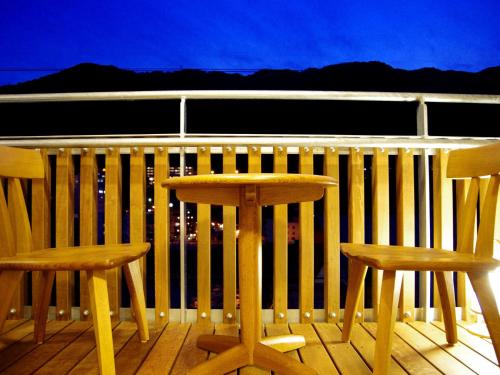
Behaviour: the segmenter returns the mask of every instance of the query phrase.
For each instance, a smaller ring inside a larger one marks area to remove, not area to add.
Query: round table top
[[[207,186],[214,187],[235,187],[249,185],[255,185],[271,187],[272,186],[290,186],[307,188],[307,186],[321,186],[325,187],[337,185],[337,180],[329,176],[305,174],[269,173],[239,173],[237,174],[217,174],[195,175],[168,178],[161,183],[162,187],[175,188],[183,188]]]

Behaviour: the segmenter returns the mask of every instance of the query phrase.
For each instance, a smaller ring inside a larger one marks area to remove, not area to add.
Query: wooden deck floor
[[[33,321],[8,321],[0,337],[0,373],[5,374],[98,374],[93,328],[90,323],[77,321],[50,321],[47,326],[47,341],[41,345],[33,343]],[[454,346],[447,346],[442,324],[438,322],[430,324],[417,322],[410,324],[397,323],[391,374],[500,374],[492,346],[488,341],[472,335],[459,326],[460,342]],[[208,359],[210,354],[197,348],[195,344],[199,334],[222,334],[237,335],[236,326],[219,324],[205,326],[194,324],[171,323],[161,327],[151,326],[151,340],[145,344],[139,343],[134,322],[125,322],[114,324],[114,339],[117,374],[182,374],[199,363]],[[340,342],[341,326],[323,323],[312,324],[266,325],[265,335],[276,335],[290,332],[306,336],[307,346],[289,354],[313,368],[320,374],[370,374],[374,349],[375,322],[355,326],[352,342],[348,344]],[[257,368],[246,368],[240,374],[270,374]]]

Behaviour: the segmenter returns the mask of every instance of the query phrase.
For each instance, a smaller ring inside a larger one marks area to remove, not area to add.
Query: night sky
[[[113,65],[134,70],[177,70],[185,68],[247,72],[264,68],[302,69],[352,61],[382,61],[396,68],[411,69],[430,67],[476,72],[485,68],[500,65],[500,0],[432,0],[410,1],[312,0],[286,1],[260,0],[244,1],[226,0],[132,1],[128,0],[36,1],[17,0],[0,2],[0,85],[28,80],[84,62]]]

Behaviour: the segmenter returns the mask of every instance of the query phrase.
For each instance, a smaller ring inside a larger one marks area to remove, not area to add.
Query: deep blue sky
[[[255,0],[249,1],[227,0],[162,0],[122,0],[50,1],[4,0],[0,6],[0,85],[22,81],[50,73],[44,69],[63,69],[82,62],[109,64],[124,68],[175,70],[183,68],[217,69],[228,70],[272,68],[302,69],[352,61],[381,61],[398,68],[413,69],[428,67],[469,71],[478,71],[488,67],[500,65],[500,0],[422,0],[418,1],[372,0]]]

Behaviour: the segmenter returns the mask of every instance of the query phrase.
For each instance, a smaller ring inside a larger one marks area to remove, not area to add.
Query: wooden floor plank
[[[369,334],[360,324],[354,324],[352,331],[351,339],[351,343],[355,349],[362,357],[371,369],[373,369],[375,348],[375,341],[374,337]],[[396,375],[407,374],[407,372],[392,358],[389,370],[389,374]],[[342,330],[342,323],[338,325]]]
[[[138,332],[135,333],[133,337],[129,340],[115,357],[115,363],[116,373],[122,375],[135,374],[138,370],[145,358],[146,358],[158,339],[165,328],[165,326],[157,326],[152,323],[150,323],[149,329],[150,337],[149,341],[145,343],[141,343]]]
[[[138,375],[157,374],[168,374],[171,369],[172,368],[186,338],[191,324],[185,323],[169,323],[163,331],[141,366],[137,373]]]
[[[337,368],[341,374],[370,374],[372,373],[370,369],[352,346],[351,344],[342,342],[341,338],[342,332],[336,324],[324,323],[315,323],[314,326],[323,344],[326,348],[333,360]]]
[[[394,335],[393,340],[392,357],[407,371],[411,374],[420,375],[435,374],[437,375],[441,373],[429,362],[424,358],[414,349],[397,335]],[[363,323],[363,327],[371,334],[374,339],[376,337],[377,323]]]
[[[339,373],[336,368],[313,327],[309,324],[293,323],[295,324],[290,324],[290,328],[293,334],[304,335],[306,342],[306,346],[300,349],[299,352],[303,363],[317,371],[320,374],[337,374]]]
[[[21,360],[22,362],[22,357],[39,346],[34,339],[34,331],[25,336],[14,345],[11,345],[1,352],[0,353],[0,372],[16,361]],[[68,321],[58,321],[52,320],[47,322],[45,334],[45,341],[49,340],[54,335],[72,322]]]
[[[467,346],[492,362],[498,365],[498,361],[493,347],[491,343],[486,340],[471,333],[466,329],[468,323],[462,322],[458,322],[457,328],[458,338],[460,342]],[[435,321],[431,323],[437,327],[444,331],[444,323],[440,321]]]
[[[27,321],[18,326],[14,329],[8,331],[0,336],[0,352],[4,350],[11,345],[14,344],[26,336],[33,333],[34,329],[34,324],[32,320],[31,321]]]
[[[500,368],[484,357],[478,354],[460,342],[454,345],[448,345],[445,332],[433,325],[418,321],[409,324],[432,341],[468,367],[473,371],[480,374],[495,374],[500,375]]]
[[[137,331],[137,327],[135,322],[125,321],[121,321],[113,331],[113,343],[115,356],[133,336]],[[68,373],[72,375],[95,375],[99,373],[97,362],[97,354],[94,344],[94,348]],[[95,338],[94,343],[95,345]]]
[[[96,347],[94,328],[89,324],[89,328],[73,342],[62,350],[42,367],[35,372],[36,375],[50,375],[60,373],[64,374],[68,372],[87,356],[89,352]],[[112,322],[112,327],[115,328],[120,322]]]
[[[11,329],[0,335],[0,347],[5,348],[0,353],[0,373],[9,374],[98,374],[94,334],[89,322],[48,321],[46,342],[40,346],[33,342],[33,321],[24,321],[17,324],[12,323]],[[484,356],[484,351],[494,356],[492,345],[485,340],[472,335],[458,326],[460,345],[447,346],[442,322],[425,323],[417,322],[406,324],[397,322],[396,326],[390,374],[438,374],[500,374],[500,368]],[[145,345],[140,343],[135,322],[118,322],[113,332],[114,346],[118,374],[185,374],[187,370],[208,358],[208,352],[196,348],[197,337],[201,334],[220,334],[237,336],[238,326],[225,324],[205,325],[172,323],[156,329],[151,322],[151,341]],[[373,359],[377,323],[364,323],[354,325],[351,344],[341,343],[341,324],[316,323],[312,324],[268,324],[265,328],[266,336],[273,336],[291,333],[305,335],[307,347],[287,354],[314,368],[320,374],[369,374]],[[239,374],[270,374],[270,372],[254,367],[239,370]]]
[[[90,324],[89,322],[73,321],[57,334],[53,336],[45,342],[37,347],[22,358],[22,361],[16,362],[6,369],[5,369],[3,373],[16,375],[21,374],[30,374],[32,373],[41,367],[89,328]]]
[[[437,369],[446,374],[461,374],[465,375],[470,374],[474,374],[474,372],[460,362],[454,360],[452,356],[440,347],[421,334],[406,323],[396,322],[395,329],[396,334],[416,350],[426,359],[436,367]]]
[[[208,359],[208,352],[197,348],[196,343],[198,336],[204,334],[214,334],[214,324],[192,324],[186,339],[172,370],[171,375],[184,375],[190,369],[194,367],[198,364]]]
[[[26,322],[28,320],[24,319],[17,319],[15,320],[6,320],[4,324],[4,326],[1,331],[0,334],[3,334],[9,331]]]

